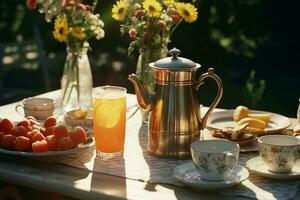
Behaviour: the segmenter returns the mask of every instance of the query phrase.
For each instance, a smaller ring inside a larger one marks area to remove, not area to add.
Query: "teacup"
[[[27,98],[22,101],[22,104],[20,104],[16,105],[15,110],[22,115],[23,115],[24,112],[25,117],[28,116],[32,116],[36,118],[37,119],[41,120],[45,119],[53,114],[55,106],[55,102],[53,99],[47,98],[43,98],[33,97],[31,98]],[[19,108],[23,109],[23,112],[19,110],[21,109]]]
[[[191,144],[191,151],[193,162],[200,175],[200,177],[206,180],[211,181],[221,181],[230,175],[235,167],[236,167],[239,155],[239,144],[226,140],[222,140],[218,139],[219,140],[208,140],[196,141]]]
[[[266,135],[268,136],[263,136],[258,139],[258,147],[260,154],[261,159],[262,159],[267,166],[269,171],[276,172],[290,172],[300,155],[300,140],[297,138],[292,137],[287,135]]]

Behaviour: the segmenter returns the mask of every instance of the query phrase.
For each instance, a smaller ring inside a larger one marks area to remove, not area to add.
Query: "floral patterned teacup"
[[[191,151],[193,162],[201,177],[202,178],[209,181],[222,181],[231,174],[237,163],[239,155],[239,145],[233,142],[226,140],[221,140],[208,140],[196,141],[191,144]]]
[[[261,159],[262,159],[267,166],[269,171],[276,172],[287,172],[291,171],[295,163],[299,158],[300,154],[300,139],[285,135],[266,135],[268,136],[263,136],[258,139],[258,147],[260,154]]]
[[[53,99],[49,98],[44,98],[34,97],[30,97],[32,98],[27,98],[22,101],[22,104],[20,104],[16,105],[15,110],[22,115],[24,114],[26,116],[32,116],[39,120],[41,120],[45,119],[53,114],[55,107],[55,102]],[[20,107],[22,110],[24,111],[20,111]]]

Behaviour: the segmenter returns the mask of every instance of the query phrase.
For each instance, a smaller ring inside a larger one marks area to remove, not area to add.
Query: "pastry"
[[[247,127],[244,131],[246,133],[255,135],[260,136],[264,134],[264,132],[265,134],[264,129],[259,129],[251,127]]]
[[[212,133],[212,136],[218,138],[227,139],[233,141],[237,143],[241,146],[244,146],[255,140],[257,138],[255,134],[249,133],[248,133],[245,131],[248,125],[249,124],[243,124],[236,127],[226,127],[222,129],[213,129],[211,133]]]
[[[295,136],[299,136],[300,134],[300,124],[299,124],[295,126],[293,130],[294,132],[293,136],[294,135]]]
[[[234,128],[232,133],[231,135],[231,139],[234,140],[238,140],[238,139],[242,134],[243,136],[243,130],[245,130],[249,124],[250,123],[245,123],[243,124],[238,126]]]

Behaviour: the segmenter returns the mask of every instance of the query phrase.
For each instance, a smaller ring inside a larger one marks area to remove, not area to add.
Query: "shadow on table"
[[[148,154],[147,149],[147,140],[144,138],[148,138],[144,135],[142,134],[147,134],[147,129],[148,127],[141,125],[141,126],[138,133],[139,143],[140,146],[143,151],[143,156],[149,167],[150,173],[150,180],[153,175],[153,171],[152,173],[153,168],[150,167],[150,163],[149,162],[146,158],[145,154]],[[145,187],[144,189],[148,191],[156,191],[155,188],[155,187],[157,184],[147,182]]]
[[[175,195],[177,199],[187,199],[187,197],[205,199],[221,199],[219,198],[226,199],[248,199],[242,194],[235,195],[235,193],[233,192],[225,194],[225,193],[221,194],[220,191],[195,191],[190,188],[178,187],[174,186],[171,181],[165,180],[170,177],[173,171],[173,168],[180,164],[188,161],[186,160],[178,160],[178,162],[174,162],[174,159],[167,159],[161,158],[153,159],[149,159],[149,155],[147,151],[147,134],[147,127],[141,126],[138,133],[139,143],[140,146],[143,151],[143,156],[149,167],[150,173],[150,180],[154,180],[161,183],[167,183],[165,184],[159,184],[159,185],[167,188],[173,190]],[[158,184],[147,182],[144,189],[148,191],[156,191],[156,187]],[[242,188],[247,194],[253,198],[256,197],[255,193],[251,190],[240,184],[239,188]],[[165,177],[157,177],[157,170],[165,170],[164,174],[168,175]],[[230,192],[231,187],[227,190]],[[164,164],[168,162],[168,165]]]
[[[95,156],[94,166],[93,166],[90,190],[95,190],[95,188],[99,189],[103,192],[102,193],[110,195],[116,197],[121,197],[125,198],[127,196],[126,185],[126,178],[122,177],[126,177],[125,166],[125,161],[123,157],[107,160],[101,160],[100,158],[96,157]],[[105,173],[97,173],[97,166],[98,168],[100,167],[98,166],[103,167],[107,170],[108,175],[102,175]],[[114,173],[116,177],[112,177]],[[115,165],[119,167],[116,169]],[[115,170],[118,170],[117,173]]]
[[[69,171],[68,168],[62,168],[60,163],[56,159],[51,160],[51,157],[37,158],[31,158],[19,156],[11,155],[0,155],[0,159],[1,161],[12,162],[16,163],[19,165],[29,166],[30,167],[48,171],[50,176],[50,173],[60,173],[71,176],[73,179],[73,181],[80,180],[88,176],[89,172],[88,171],[76,168],[72,168],[72,172]],[[74,176],[74,173],[76,173],[76,176]],[[51,165],[48,164],[50,163]]]
[[[18,166],[24,166],[22,168],[25,172],[24,177],[28,176],[32,177],[30,178],[23,178],[23,174],[21,177],[20,182],[15,182],[17,191],[21,196],[23,200],[54,199],[58,200],[73,199],[61,196],[59,193],[65,195],[61,190],[57,191],[57,192],[52,189],[48,189],[46,185],[35,186],[37,184],[31,183],[31,178],[33,178],[37,180],[44,179],[46,184],[47,181],[54,181],[58,184],[67,185],[75,185],[75,183],[89,176],[89,171],[76,168],[72,167],[62,167],[62,165],[53,160],[49,161],[50,157],[45,158],[33,159],[26,157],[11,155],[2,155],[1,153],[0,157],[1,163],[14,163]],[[14,168],[14,164],[10,170],[15,171],[17,173],[21,173],[19,167]],[[7,200],[10,199],[20,199],[15,197],[15,195],[8,195],[13,198],[3,198]],[[1,195],[5,196],[2,192],[0,186],[0,199],[2,200]],[[9,188],[8,193],[12,192],[14,194]],[[5,183],[9,186],[9,183]],[[7,181],[4,179],[5,182]]]
[[[221,194],[227,196],[242,197],[246,197],[254,199],[278,199],[282,200],[293,199],[299,199],[296,194],[297,194],[297,189],[299,189],[298,180],[279,180],[266,178],[259,176],[255,174],[250,174],[249,178],[240,184],[220,191]]]
[[[156,175],[156,170],[165,170],[165,172],[169,174],[168,175],[172,174],[173,170],[173,168],[169,168],[162,164],[167,162],[169,163],[173,163],[174,161],[173,159],[157,158],[158,163],[157,161],[155,164],[153,159],[149,159],[149,155],[147,151],[147,141],[148,143],[147,136],[147,127],[143,126],[141,126],[138,135],[139,133],[139,144],[141,148],[143,151],[143,156],[149,167],[150,173],[150,180],[157,180],[160,178]],[[166,182],[166,184],[160,184],[159,185],[167,188],[173,190],[175,195],[177,199],[181,199],[183,200],[188,198],[186,197],[197,198],[198,194],[194,191],[192,189],[180,187],[177,187],[173,185],[169,185],[171,181],[167,181],[163,179],[165,177],[161,177],[160,181],[158,182]],[[147,182],[145,187],[144,189],[148,191],[156,191],[156,186],[159,184],[149,182]],[[181,160],[180,163],[186,162],[186,160]],[[205,193],[207,192],[200,192],[200,195]]]
[[[147,130],[148,127],[144,126],[141,126],[139,130],[138,136],[140,148],[142,149],[143,155],[144,158],[148,166],[149,170],[149,180],[153,181],[154,182],[165,183],[169,184],[173,181],[170,179],[173,169],[173,168],[169,166],[177,166],[178,163],[182,163],[186,161],[184,160],[177,161],[173,159],[161,158],[157,158],[150,156],[147,150],[147,145],[148,141]],[[150,191],[156,191],[156,189],[155,188],[157,184],[149,182],[147,182],[145,188],[143,189]],[[165,175],[163,176],[159,176],[160,173]]]

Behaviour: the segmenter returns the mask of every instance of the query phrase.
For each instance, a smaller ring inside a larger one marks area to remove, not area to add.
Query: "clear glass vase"
[[[297,112],[297,117],[299,125],[300,123],[300,97],[299,100],[299,104]]]
[[[61,81],[61,93],[59,101],[62,113],[64,112],[77,109],[81,109],[86,110],[92,108],[92,94],[93,82],[91,70],[89,60],[87,54],[87,47],[83,47],[78,50],[74,50],[70,48],[67,48],[67,55],[64,68],[63,75]]]
[[[138,78],[142,81],[149,91],[150,93],[154,91],[155,81],[155,75],[154,71],[150,68],[149,64],[167,56],[168,51],[167,47],[163,47],[163,48],[156,49],[150,50],[152,49],[140,49],[140,54],[138,58],[136,70],[136,74]],[[143,124],[146,125],[148,124],[148,118],[149,112],[145,111],[141,109]]]

